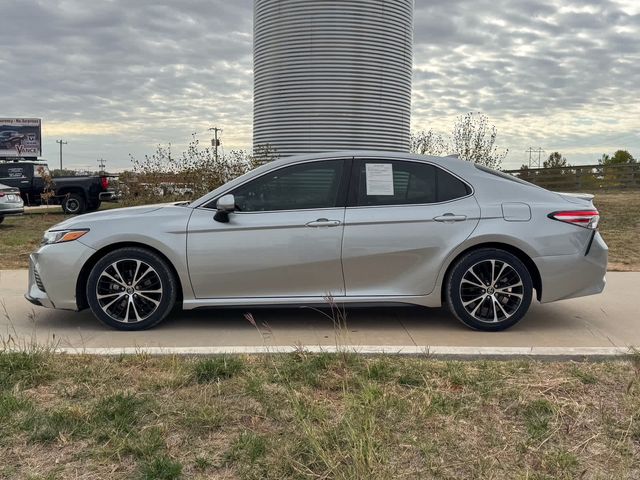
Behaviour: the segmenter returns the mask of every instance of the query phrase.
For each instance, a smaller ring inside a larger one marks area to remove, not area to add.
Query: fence
[[[551,190],[574,191],[615,190],[632,189],[640,189],[640,163],[619,165],[584,165],[564,167],[539,168],[515,170],[506,170],[505,172],[532,183]]]

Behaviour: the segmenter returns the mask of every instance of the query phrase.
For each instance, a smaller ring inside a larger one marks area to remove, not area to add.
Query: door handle
[[[334,227],[339,225],[342,223],[338,220],[330,220],[325,218],[321,218],[314,221],[312,221],[306,224],[307,227]]]
[[[454,222],[465,221],[467,217],[464,215],[456,215],[452,213],[446,213],[443,215],[434,217],[433,221],[442,222]]]

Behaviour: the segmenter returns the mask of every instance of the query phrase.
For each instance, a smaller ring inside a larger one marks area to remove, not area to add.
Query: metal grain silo
[[[254,150],[269,143],[281,156],[349,149],[365,149],[395,151],[409,151],[412,62],[413,0],[255,0],[254,16]]]

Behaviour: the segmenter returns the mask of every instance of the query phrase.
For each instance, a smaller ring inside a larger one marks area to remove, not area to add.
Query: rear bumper
[[[16,215],[20,215],[24,213],[24,208],[22,207],[19,207],[15,208],[0,208],[0,216]]]
[[[99,197],[100,201],[113,202],[118,202],[122,195],[118,192],[112,191],[107,191],[99,194]]]
[[[605,278],[608,260],[608,248],[600,234],[596,232],[587,251],[574,255],[565,255],[538,257],[533,259],[540,273],[542,284],[541,304],[563,299],[573,298],[601,293],[607,283]]]

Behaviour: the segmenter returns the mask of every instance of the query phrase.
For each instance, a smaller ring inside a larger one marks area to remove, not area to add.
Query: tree
[[[458,154],[461,159],[474,162],[492,168],[499,168],[503,159],[509,150],[499,150],[496,145],[497,130],[495,126],[489,125],[489,121],[487,116],[481,113],[470,112],[462,116],[458,117],[452,132],[452,148],[454,152]]]
[[[119,176],[126,192],[125,202],[140,202],[157,201],[158,195],[176,199],[196,198],[241,175],[252,169],[260,163],[255,157],[243,151],[229,151],[217,156],[212,147],[202,147],[195,136],[184,151],[177,155],[173,152],[171,143],[166,146],[158,145],[156,152],[141,159],[130,156],[133,166],[133,173]],[[263,154],[271,158],[276,155],[272,149]]]
[[[633,164],[638,162],[627,150],[617,150],[613,156],[604,153],[599,161],[600,165],[612,165]]]
[[[77,174],[78,173],[74,170],[66,169],[55,169],[51,170],[51,176],[54,177],[72,176],[76,176]]]
[[[428,155],[439,156],[444,154],[447,150],[447,144],[443,136],[431,130],[425,131],[419,131],[411,135],[411,152],[422,155]]]
[[[481,113],[470,112],[465,115],[458,117],[452,131],[450,138],[440,135],[432,130],[420,131],[411,135],[411,152],[423,155],[442,155],[446,153],[454,153],[464,160],[475,162],[493,168],[499,168],[502,160],[509,150],[501,150],[496,147],[497,128],[490,124],[487,116]]]
[[[543,161],[543,168],[562,167],[570,167],[571,165],[567,163],[566,158],[562,156],[559,152],[554,152],[550,154],[548,160]]]

